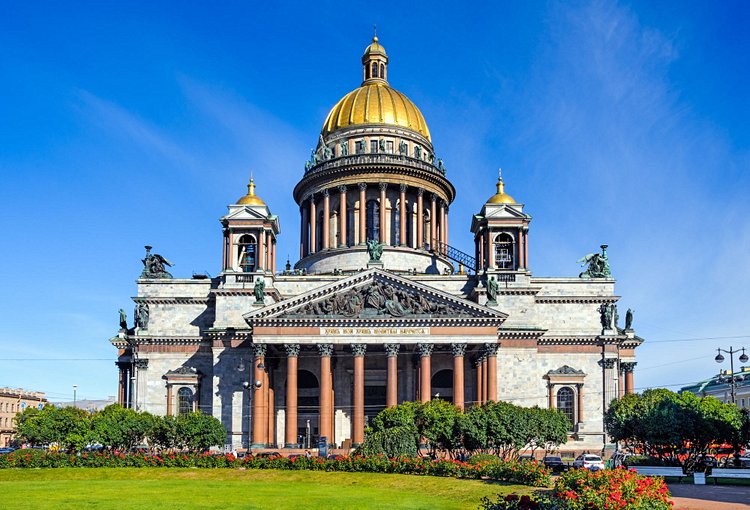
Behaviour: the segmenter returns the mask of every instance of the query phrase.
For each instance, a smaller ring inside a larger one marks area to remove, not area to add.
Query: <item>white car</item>
[[[587,469],[592,471],[596,471],[600,470],[605,469],[605,465],[601,457],[597,455],[589,454],[581,454],[574,460],[573,465],[574,468],[580,468]]]

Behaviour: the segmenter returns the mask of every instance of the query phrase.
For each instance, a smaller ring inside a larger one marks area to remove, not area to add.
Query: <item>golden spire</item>
[[[511,204],[515,204],[516,202],[511,196],[507,195],[504,191],[504,182],[502,178],[502,170],[500,167],[498,170],[498,180],[496,185],[497,189],[497,193],[490,198],[486,203],[498,204],[502,203]]]
[[[247,186],[248,190],[246,195],[240,198],[237,202],[238,205],[259,205],[263,206],[267,204],[259,197],[255,193],[255,186],[254,180],[251,172],[251,176]]]

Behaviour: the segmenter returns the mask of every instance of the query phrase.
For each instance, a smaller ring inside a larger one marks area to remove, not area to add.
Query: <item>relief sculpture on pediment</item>
[[[424,295],[410,292],[381,282],[374,282],[367,285],[352,288],[344,292],[337,293],[325,299],[309,303],[292,313],[297,315],[360,317],[369,317],[379,315],[386,315],[394,317],[403,317],[411,315],[461,315],[461,311],[446,304],[427,300]]]

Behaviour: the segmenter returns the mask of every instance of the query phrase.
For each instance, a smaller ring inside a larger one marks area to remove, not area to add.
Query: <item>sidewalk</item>
[[[743,510],[750,509],[750,486],[725,486],[681,484],[668,484],[675,505],[673,510]]]

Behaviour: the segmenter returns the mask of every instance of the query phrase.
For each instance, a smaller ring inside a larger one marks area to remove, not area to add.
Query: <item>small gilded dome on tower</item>
[[[265,202],[259,197],[255,193],[255,184],[252,176],[247,186],[248,187],[248,191],[246,195],[240,198],[237,202],[238,205],[243,205],[266,206]]]
[[[498,174],[497,189],[497,193],[488,199],[487,203],[492,204],[516,204],[517,202],[509,195],[505,193],[501,170],[499,170]]]
[[[375,54],[384,55],[382,56],[387,56],[385,49],[379,42],[377,35],[374,35],[372,41],[372,42],[366,49],[364,53],[363,58],[370,55]]]

